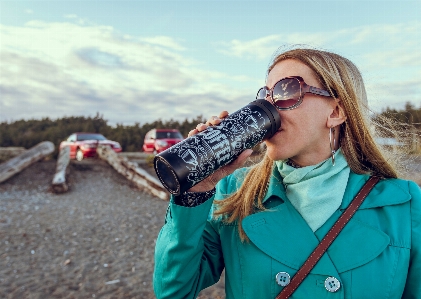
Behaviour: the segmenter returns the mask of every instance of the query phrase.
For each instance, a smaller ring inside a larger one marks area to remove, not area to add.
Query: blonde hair
[[[397,178],[398,174],[391,162],[376,144],[369,123],[367,100],[366,90],[361,74],[356,66],[349,60],[337,54],[315,49],[298,48],[281,53],[274,58],[268,69],[268,74],[276,64],[287,59],[292,59],[302,62],[313,70],[323,87],[339,99],[347,117],[346,121],[340,126],[340,138],[339,143],[343,153],[352,171],[359,174],[372,174],[386,178]],[[234,193],[225,199],[215,202],[217,208],[214,214],[216,217],[223,216],[225,222],[230,223],[237,221],[239,234],[242,241],[248,240],[241,223],[244,218],[258,210],[265,210],[262,203],[272,172],[274,162],[266,154],[261,162],[252,167],[245,177],[241,187]]]

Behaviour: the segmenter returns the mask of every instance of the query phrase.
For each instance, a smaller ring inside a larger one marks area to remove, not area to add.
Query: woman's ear
[[[331,113],[328,118],[327,120],[327,124],[326,124],[329,128],[338,126],[345,122],[347,118],[345,114],[345,112],[340,99],[336,98],[335,100],[331,102],[332,104],[331,108]]]

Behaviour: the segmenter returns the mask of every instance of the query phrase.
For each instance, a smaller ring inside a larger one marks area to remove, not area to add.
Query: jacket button
[[[290,282],[290,275],[286,272],[279,272],[276,276],[276,281],[278,285],[283,286],[287,286]]]
[[[324,285],[325,285],[326,290],[330,292],[335,292],[340,288],[340,284],[339,280],[334,277],[328,277],[325,281]]]

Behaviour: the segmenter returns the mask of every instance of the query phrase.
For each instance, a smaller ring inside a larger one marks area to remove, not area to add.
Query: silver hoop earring
[[[330,129],[329,136],[330,144],[331,154],[332,166],[335,166],[335,155],[336,149],[335,151],[336,144],[335,135],[334,137],[335,131],[335,129],[331,127]],[[333,140],[333,144],[332,146],[332,142]]]

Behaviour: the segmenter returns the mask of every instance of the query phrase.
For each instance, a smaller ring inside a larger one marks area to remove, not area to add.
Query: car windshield
[[[183,139],[183,137],[180,132],[173,132],[175,131],[170,132],[166,132],[162,131],[161,132],[157,131],[159,132],[156,132],[156,139]]]
[[[77,135],[77,141],[92,140],[106,140],[106,139],[103,135],[99,134],[79,134],[81,135]]]

